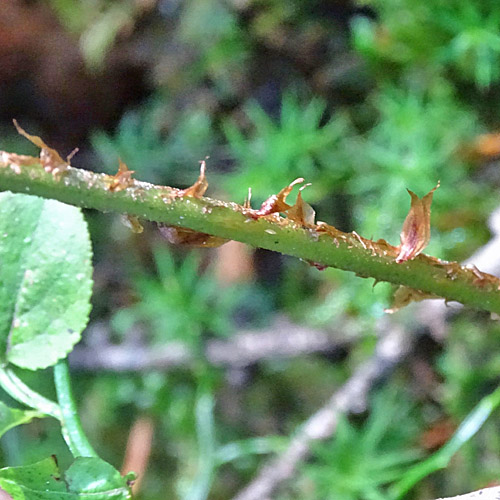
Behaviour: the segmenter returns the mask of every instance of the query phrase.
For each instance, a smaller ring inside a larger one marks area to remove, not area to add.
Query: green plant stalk
[[[75,458],[80,457],[99,457],[90,444],[83,430],[72,393],[71,389],[69,369],[66,360],[62,360],[54,366],[54,379],[59,406],[61,414],[61,424],[63,436],[71,452]]]
[[[500,386],[494,392],[483,398],[462,422],[451,438],[442,448],[427,459],[411,468],[400,481],[394,484],[389,491],[389,498],[399,500],[419,482],[432,473],[446,468],[454,455],[466,442],[476,434],[495,409],[500,405]]]
[[[61,421],[61,413],[59,407],[55,402],[51,401],[28,387],[9,367],[0,367],[0,385],[12,398],[21,403],[40,412],[41,415],[49,415]]]
[[[335,239],[330,235],[299,227],[291,221],[276,222],[267,218],[252,219],[244,214],[240,205],[207,198],[180,197],[177,189],[135,181],[132,186],[120,191],[110,191],[109,186],[112,177],[70,167],[63,174],[55,176],[43,170],[39,164],[22,166],[0,163],[0,189],[50,198],[81,207],[95,209],[106,212],[113,211],[169,225],[178,226],[298,257],[304,260],[353,272],[360,276],[405,286],[474,307],[500,314],[500,280],[489,275],[485,281],[472,270],[422,255],[404,263],[396,264],[394,253],[374,242],[368,246],[354,233],[338,233],[341,237]]]

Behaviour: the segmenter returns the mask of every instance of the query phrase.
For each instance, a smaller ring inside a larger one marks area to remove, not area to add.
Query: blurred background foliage
[[[14,117],[65,155],[80,146],[74,166],[113,173],[119,156],[140,179],[185,188],[196,178],[200,160],[208,156],[209,195],[242,203],[251,186],[254,207],[299,176],[313,184],[303,193],[321,219],[339,228],[396,244],[410,202],[406,187],[422,196],[441,181],[433,200],[432,238],[427,252],[444,259],[463,260],[488,240],[487,217],[497,205],[500,139],[480,140],[500,128],[500,4],[495,0],[433,0],[425,3],[411,0],[6,0],[0,11],[0,149],[33,152],[9,123]],[[321,272],[297,260],[232,244],[212,251],[170,247],[150,224],[141,235],[131,233],[115,215],[87,213],[94,246],[95,281],[92,318],[81,347],[90,352],[121,345],[137,356],[171,345],[190,353],[186,361],[169,367],[83,370],[75,371],[75,390],[81,401],[83,423],[101,456],[118,466],[123,462],[128,435],[136,423],[146,421],[154,433],[139,444],[152,450],[137,497],[144,500],[230,498],[254,475],[263,456],[282,450],[294,430],[325,401],[374,350],[378,325],[393,289],[331,269]],[[367,412],[340,421],[335,437],[314,448],[312,457],[280,495],[284,499],[390,499],[387,486],[404,476],[411,466],[442,445],[472,408],[498,384],[500,369],[500,327],[479,313],[463,312],[452,321],[446,339],[425,331],[409,360],[384,387],[376,388]],[[324,329],[333,338],[346,339],[346,323],[362,333],[347,348],[283,359],[269,359],[225,367],[210,361],[206,348],[214,340],[235,338],[247,331],[277,333],[272,329],[278,316],[311,329]],[[411,494],[414,498],[435,498],[481,487],[498,480],[500,465],[500,416],[495,416],[457,455],[447,470],[422,481]],[[53,424],[43,421],[9,431],[0,444],[3,464],[16,465],[56,453],[63,462],[69,458]],[[25,374],[41,391],[50,394],[50,376]]]

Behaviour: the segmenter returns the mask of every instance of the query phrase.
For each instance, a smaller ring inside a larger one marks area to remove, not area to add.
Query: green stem
[[[338,233],[338,238],[312,230],[298,227],[285,221],[277,222],[263,218],[254,220],[244,215],[241,206],[207,198],[180,197],[175,195],[177,191],[171,188],[135,181],[132,186],[120,191],[109,191],[109,176],[69,167],[63,175],[55,176],[44,171],[40,165],[11,167],[0,164],[0,190],[7,190],[50,198],[81,207],[124,213],[145,219],[194,230],[295,256],[308,261],[353,272],[362,277],[371,277],[378,281],[388,281],[471,306],[500,314],[500,280],[454,264],[446,263],[424,255],[400,264],[396,263],[394,253],[389,246],[363,240],[352,233]]]
[[[64,359],[54,366],[54,378],[58,401],[61,413],[61,424],[63,436],[70,450],[74,457],[98,457],[89,442],[83,430],[72,393],[71,389],[69,369],[66,361]]]
[[[4,367],[0,367],[0,385],[11,397],[19,402],[44,414],[49,415],[61,421],[61,413],[58,405],[54,402],[46,398],[29,388],[10,368]]]
[[[393,485],[389,491],[389,497],[396,500],[400,499],[416,485],[420,481],[432,473],[446,468],[454,455],[466,442],[476,434],[490,415],[500,404],[500,386],[495,391],[482,399],[463,421],[449,441],[442,448],[427,459],[411,468],[400,481]]]

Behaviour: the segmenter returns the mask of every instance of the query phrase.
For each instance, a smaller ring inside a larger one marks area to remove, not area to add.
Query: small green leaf
[[[125,500],[131,498],[131,493],[126,481],[115,468],[106,462],[98,458],[88,457],[78,457],[71,466],[66,473],[66,479],[68,486],[70,492],[79,494],[79,498],[92,498],[92,500]]]
[[[11,408],[6,405],[2,402],[0,402],[0,437],[9,430],[14,427],[19,425],[28,423],[34,418],[40,418],[45,416],[39,412],[28,410],[20,410]]]
[[[23,368],[35,370],[53,365],[60,359],[65,357],[79,339],[88,320],[92,284],[91,249],[86,224],[79,209],[51,200],[6,192],[0,194],[0,357]]]
[[[32,465],[17,467],[8,467],[0,470],[0,486],[16,500],[127,500],[131,498],[131,493],[126,478],[121,477],[118,471],[109,464],[98,458],[77,458],[67,471],[65,475],[65,481],[61,478],[56,461],[51,457]]]

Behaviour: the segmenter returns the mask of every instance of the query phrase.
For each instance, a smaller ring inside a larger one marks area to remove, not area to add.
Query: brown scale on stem
[[[311,184],[306,184],[300,188],[297,196],[296,203],[292,206],[285,212],[288,219],[293,221],[303,227],[310,229],[316,229],[315,218],[315,212],[313,208],[307,203],[303,201],[302,194],[302,190]]]
[[[106,176],[105,181],[108,190],[112,192],[117,192],[125,190],[133,186],[135,181],[132,176],[136,171],[129,170],[127,165],[120,159],[118,159],[119,165],[117,173],[113,176]],[[122,217],[122,221],[133,233],[141,234],[144,229],[137,216],[123,215]]]
[[[396,263],[401,263],[414,258],[422,252],[429,242],[431,233],[430,228],[430,209],[434,192],[439,187],[439,183],[421,199],[416,194],[409,190],[408,191],[411,197],[411,205],[409,213],[404,222],[400,238],[401,238],[400,252],[396,259]]]
[[[70,164],[70,160],[78,150],[78,149],[73,150],[67,158],[66,161],[62,159],[58,152],[54,149],[50,148],[39,136],[29,134],[22,128],[20,126],[16,120],[12,120],[19,134],[23,136],[38,147],[40,148],[40,155],[39,160],[44,170],[56,176],[65,172]]]
[[[276,214],[283,213],[292,208],[292,206],[286,203],[286,199],[293,189],[294,186],[304,182],[304,178],[297,178],[287,186],[281,190],[278,194],[270,196],[269,198],[262,203],[260,209],[256,210],[249,208],[245,209],[244,213],[252,218],[256,219]]]
[[[352,231],[352,235],[357,239],[365,250],[367,249],[367,246],[364,241],[356,231]]]
[[[391,314],[403,308],[413,302],[418,302],[427,299],[435,299],[439,298],[438,296],[404,286],[399,286],[394,294],[391,307],[386,309],[385,308],[385,312]]]
[[[158,228],[162,236],[171,244],[195,247],[205,247],[205,248],[221,246],[229,240],[219,237],[196,231],[186,228],[158,223]],[[200,161],[200,173],[196,182],[191,186],[185,189],[175,191],[167,196],[171,198],[182,198],[186,197],[201,198],[205,193],[208,187],[208,182],[206,178],[206,160]]]
[[[136,171],[129,170],[126,164],[119,158],[119,167],[117,173],[113,176],[109,176],[106,180],[108,184],[108,190],[112,192],[118,192],[126,189],[134,185],[134,180],[131,175]]]
[[[208,187],[208,182],[206,178],[206,161],[203,159],[200,163],[200,173],[198,178],[196,182],[191,186],[185,189],[179,190],[174,193],[174,197],[180,198],[187,197],[201,198],[205,193]]]

